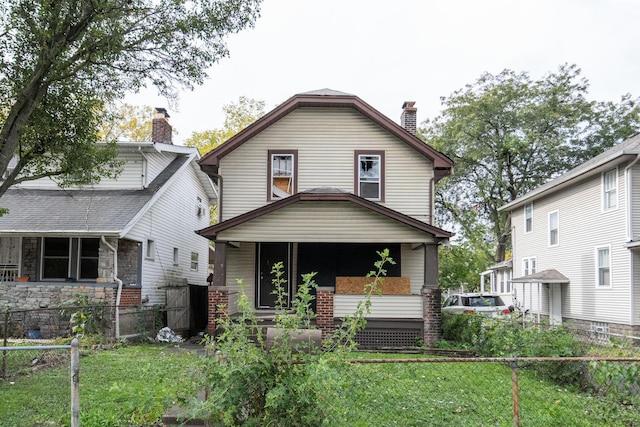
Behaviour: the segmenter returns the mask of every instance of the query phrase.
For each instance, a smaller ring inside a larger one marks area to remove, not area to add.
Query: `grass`
[[[327,392],[339,397],[332,401],[331,416],[323,424],[330,426],[513,426],[511,368],[497,363],[415,363],[411,364],[358,364],[347,367],[342,381],[328,386],[339,388]],[[148,426],[159,425],[163,413],[176,402],[177,396],[189,387],[192,370],[198,359],[196,355],[164,345],[139,345],[110,350],[87,351],[81,359],[80,396],[81,426]],[[640,426],[640,411],[635,407],[581,393],[574,389],[560,387],[538,378],[533,371],[519,370],[520,421],[522,426]],[[69,367],[66,363],[57,367],[14,377],[10,381],[0,381],[0,426],[69,426],[70,402]],[[391,355],[357,354],[358,358],[396,357]]]
[[[165,410],[174,403],[178,392],[187,386],[189,379],[188,374],[198,357],[184,351],[176,351],[170,347],[157,345],[140,345],[111,350],[84,351],[80,361],[80,421],[82,426],[147,426],[158,425]],[[0,381],[0,400],[3,404],[0,413],[0,425],[7,427],[20,426],[65,426],[70,424],[70,368],[67,357],[66,362],[56,367],[14,377],[7,381]]]

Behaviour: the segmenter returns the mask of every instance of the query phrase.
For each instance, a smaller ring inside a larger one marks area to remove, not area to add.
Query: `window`
[[[529,233],[532,232],[533,210],[533,203],[529,203],[524,206],[524,225],[525,233]]]
[[[94,238],[92,239],[80,239],[80,249],[79,276],[78,274],[79,279],[95,279],[99,277],[98,272],[99,250],[99,239]]]
[[[269,150],[268,185],[268,200],[277,200],[285,198],[297,192],[297,166],[296,162],[297,154],[297,150],[285,151],[281,151]]]
[[[155,257],[155,250],[156,252],[155,244],[154,240],[147,240],[146,249],[146,258],[149,259],[154,259]]]
[[[192,252],[191,255],[191,270],[198,271],[198,264],[199,254],[196,252]]]
[[[355,151],[355,184],[357,195],[366,199],[376,201],[384,201],[384,152],[380,151],[366,152]]]
[[[611,274],[610,267],[611,263],[610,254],[610,246],[600,247],[596,248],[596,286],[606,288],[611,287]]]
[[[94,280],[98,278],[99,252],[100,241],[96,238],[70,238],[48,237],[42,239],[42,263],[41,276],[43,280],[65,280],[69,278],[81,280]]]
[[[173,263],[174,265],[178,265],[179,263],[179,249],[174,247],[173,250]]]
[[[618,204],[617,195],[617,169],[613,169],[603,173],[602,178],[602,196],[603,200],[602,202],[603,210],[606,211],[616,209]]]
[[[530,257],[528,258],[523,258],[522,262],[522,266],[523,276],[527,276],[536,272],[536,258],[534,257]]]
[[[71,243],[71,239],[67,238],[44,238],[43,245],[43,252],[42,279],[67,279],[70,275]]]
[[[549,213],[548,218],[548,227],[549,233],[548,242],[549,246],[557,246],[559,243],[559,211],[554,211]]]

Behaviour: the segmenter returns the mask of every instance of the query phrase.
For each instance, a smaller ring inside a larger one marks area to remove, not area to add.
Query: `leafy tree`
[[[100,115],[106,105],[150,83],[156,86],[161,94],[173,100],[179,88],[189,88],[204,81],[207,68],[228,54],[224,39],[228,35],[253,25],[259,14],[259,0],[0,0],[0,106],[0,174],[4,173],[15,154],[18,160],[13,170],[0,185],[0,197],[14,183],[46,177],[54,178],[62,185],[82,184],[97,181],[102,176],[116,174],[118,169],[114,143],[97,146]]]
[[[245,128],[264,115],[265,102],[242,96],[240,96],[237,103],[231,103],[224,106],[225,119],[223,127],[220,129],[207,130],[199,132],[193,132],[191,136],[185,141],[185,145],[198,148],[201,154],[205,154],[221,144]]]
[[[124,103],[117,106],[115,105],[107,108],[103,115],[98,134],[100,140],[105,141],[117,140],[120,141],[133,141],[137,142],[150,141],[152,130],[152,120],[155,112],[154,108],[146,105],[142,106]]]
[[[628,95],[622,96],[620,103],[587,101],[588,81],[580,76],[580,70],[574,65],[563,65],[554,73],[549,73],[540,80],[532,80],[528,74],[506,70],[496,75],[485,73],[475,82],[441,100],[444,108],[436,119],[423,123],[420,134],[427,142],[453,159],[456,165],[455,175],[442,180],[437,191],[437,213],[441,223],[456,224],[460,229],[460,234],[475,247],[486,252],[492,262],[503,261],[510,242],[511,223],[507,213],[497,210],[502,206],[629,136],[636,130],[640,122],[637,100]]]

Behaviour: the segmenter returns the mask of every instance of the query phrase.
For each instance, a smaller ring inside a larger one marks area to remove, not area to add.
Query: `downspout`
[[[216,223],[217,223],[221,222],[222,218],[222,203],[223,181],[223,177],[217,173],[209,172],[208,174],[216,180],[218,184],[218,189],[217,193],[218,198],[217,203],[218,217]],[[215,191],[215,186],[214,189]]]
[[[632,242],[634,236],[633,229],[632,206],[632,178],[631,169],[640,159],[640,155],[637,155],[635,159],[624,169],[625,175],[627,196],[626,201],[627,235],[627,242]],[[630,295],[630,325],[634,325],[634,281],[633,254],[630,249],[630,267],[629,271]]]
[[[429,224],[434,225],[434,221],[435,191],[435,184],[434,186],[435,180],[435,174],[431,177],[429,185],[430,197],[429,195],[430,199],[431,202],[429,208]]]
[[[109,244],[106,240],[104,234],[101,238],[102,242],[113,252],[114,274],[114,279],[118,285],[117,291],[116,302],[115,328],[115,338],[118,339],[120,338],[120,304],[123,284],[122,280],[117,277],[118,268],[117,259],[117,253],[114,247]]]
[[[143,172],[142,170],[143,176],[142,188],[147,188],[148,186],[148,165],[149,161],[148,157],[142,150],[140,146],[139,145],[138,150],[139,152],[143,158]]]

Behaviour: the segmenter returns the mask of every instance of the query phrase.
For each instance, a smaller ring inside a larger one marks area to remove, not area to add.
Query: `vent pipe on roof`
[[[417,127],[417,108],[414,107],[416,101],[405,101],[402,106],[403,111],[401,115],[401,126],[413,135],[416,135]]]
[[[172,144],[172,127],[169,123],[168,119],[170,116],[165,108],[155,108],[155,115],[152,122],[152,136],[151,140],[155,143],[163,143]]]

